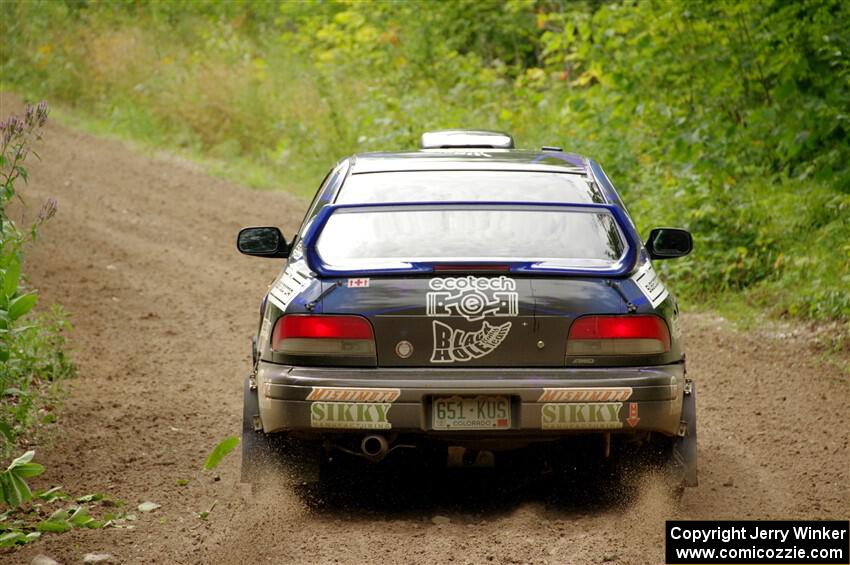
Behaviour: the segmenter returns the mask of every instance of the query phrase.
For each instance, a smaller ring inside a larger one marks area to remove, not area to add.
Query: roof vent
[[[541,147],[541,151],[558,152],[563,152],[562,147],[558,146],[553,146],[545,145]]]
[[[475,148],[508,149],[514,148],[514,140],[510,135],[502,132],[479,130],[441,130],[423,133],[420,146],[423,149],[458,148]]]

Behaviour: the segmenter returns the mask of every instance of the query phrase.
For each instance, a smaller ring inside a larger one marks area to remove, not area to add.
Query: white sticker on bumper
[[[566,429],[577,430],[614,429],[624,427],[619,418],[619,413],[623,405],[622,401],[608,403],[584,403],[562,404],[543,404],[541,411],[541,429]]]
[[[357,403],[335,402],[315,402],[310,405],[311,427],[316,428],[351,429],[388,429],[392,427],[388,419],[388,413],[392,405],[388,403]]]

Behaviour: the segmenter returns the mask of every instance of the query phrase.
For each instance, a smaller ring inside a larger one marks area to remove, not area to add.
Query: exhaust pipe
[[[363,455],[369,460],[373,462],[379,462],[385,458],[389,451],[389,445],[387,439],[382,435],[375,434],[366,436],[361,440],[361,450]]]

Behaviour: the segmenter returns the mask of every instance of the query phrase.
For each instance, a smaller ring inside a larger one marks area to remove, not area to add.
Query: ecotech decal
[[[391,429],[392,426],[388,419],[388,414],[392,404],[400,395],[400,389],[328,387],[314,387],[305,400],[313,401],[310,407],[311,428],[359,429]]]
[[[430,292],[426,294],[426,316],[434,318],[446,318],[459,315],[470,322],[482,321],[480,329],[470,331],[462,330],[441,321],[433,320],[433,349],[431,363],[444,363],[465,362],[485,356],[498,348],[508,335],[513,324],[509,321],[499,324],[493,324],[485,320],[486,317],[501,318],[518,316],[519,303],[515,280],[503,276],[492,278],[468,276],[464,277],[434,278],[429,281]]]

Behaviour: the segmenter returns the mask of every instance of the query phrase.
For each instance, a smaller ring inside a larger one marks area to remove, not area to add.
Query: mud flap
[[[255,421],[260,416],[258,391],[251,388],[251,377],[246,377],[243,389],[244,398],[243,407],[242,456],[241,481],[247,483],[257,483],[264,473],[278,473],[288,482],[296,484],[306,484],[320,482],[320,469],[324,452],[321,444],[288,437],[284,434],[266,434],[260,429],[255,429]]]
[[[696,398],[696,385],[691,381],[686,381],[686,393],[683,398],[682,422],[684,430],[684,435],[676,439],[673,445],[672,463],[677,469],[682,481],[682,485],[688,487],[698,487],[697,464],[697,421]]]
[[[241,481],[248,483],[256,482],[262,466],[267,465],[277,458],[274,442],[261,431],[254,431],[254,418],[259,416],[259,403],[257,390],[251,388],[251,377],[245,377],[243,389],[243,413]]]

